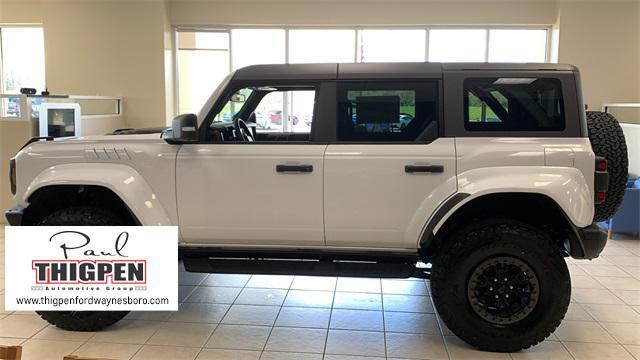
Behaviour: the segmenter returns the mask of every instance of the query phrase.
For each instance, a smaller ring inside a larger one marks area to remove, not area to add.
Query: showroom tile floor
[[[58,360],[67,354],[116,359],[194,360],[227,359],[352,359],[546,359],[640,359],[640,240],[616,237],[607,246],[600,258],[590,262],[567,259],[572,276],[573,289],[572,302],[565,320],[551,337],[534,348],[515,354],[484,353],[471,349],[443,326],[434,310],[430,297],[428,281],[415,279],[395,280],[278,276],[201,274],[181,272],[179,282],[180,310],[176,312],[146,312],[132,313],[124,320],[105,331],[93,333],[80,333],[57,330],[30,312],[0,312],[0,345],[21,344],[24,349],[23,359]],[[4,293],[4,265],[0,269],[0,292]],[[2,230],[0,254],[4,260],[4,239]],[[4,298],[0,296],[0,310],[4,310]]]

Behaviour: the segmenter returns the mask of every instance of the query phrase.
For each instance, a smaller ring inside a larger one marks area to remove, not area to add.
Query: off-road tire
[[[587,125],[589,138],[591,143],[592,149],[597,156],[603,157],[609,162],[609,181],[607,194],[607,198],[603,203],[595,205],[594,222],[607,220],[615,214],[621,204],[625,191],[628,179],[628,162],[626,141],[621,127],[615,117],[607,113],[596,111],[589,111],[587,114]]]
[[[88,311],[74,312],[64,311],[60,312],[52,311],[45,311],[41,312],[37,312],[41,317],[43,319],[61,329],[72,331],[84,331],[84,332],[101,330],[117,322],[126,316],[130,312],[126,311]]]
[[[58,210],[44,217],[37,222],[36,226],[109,226],[126,225],[120,216],[118,216],[110,211],[96,207],[84,206],[75,206]]]
[[[130,312],[126,311],[81,311],[77,312],[65,311],[36,311],[40,316],[49,323],[65,330],[78,331],[97,331],[105,328],[117,322],[126,316]],[[100,208],[85,206],[75,206],[56,211],[51,214],[44,217],[36,224],[39,226],[103,226],[126,225],[122,218],[111,212]]]
[[[513,352],[528,348],[544,340],[556,329],[564,317],[570,301],[571,287],[569,273],[565,262],[558,248],[544,231],[520,222],[502,219],[480,221],[464,228],[453,234],[432,260],[431,288],[434,304],[443,321],[452,332],[467,343],[482,350],[500,352]],[[527,264],[534,272],[538,279],[539,291],[537,302],[525,317],[515,322],[507,324],[498,324],[485,320],[472,308],[467,291],[472,272],[480,264],[487,260],[505,256],[516,258]]]

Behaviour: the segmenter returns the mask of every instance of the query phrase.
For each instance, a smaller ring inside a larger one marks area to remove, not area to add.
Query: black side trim
[[[213,247],[180,247],[179,250],[183,257],[188,258],[226,258],[249,259],[300,259],[323,260],[365,261],[386,262],[415,262],[419,260],[418,253],[409,252],[375,251],[357,252],[308,249],[289,249],[283,250],[273,249],[269,249]]]
[[[471,194],[465,193],[457,193],[447,200],[442,204],[433,216],[426,226],[424,231],[420,240],[420,248],[424,249],[430,245],[433,239],[433,230],[437,224],[444,216],[448,212],[459,203],[468,197]]]
[[[20,206],[16,206],[14,207],[9,209],[5,212],[5,216],[10,225],[14,226],[18,226],[22,224],[22,220],[24,213],[24,208]]]
[[[16,195],[16,185],[17,187],[16,180],[17,180],[16,175],[16,162],[15,157],[12,157],[9,162],[10,166],[9,176],[10,188],[12,195]]]
[[[583,228],[574,228],[577,242],[579,246],[571,246],[571,251],[570,253],[571,257],[578,259],[590,259],[597,258],[604,248],[608,238],[607,234],[601,226],[595,223]]]
[[[212,273],[266,274],[275,275],[305,275],[328,276],[370,277],[383,278],[406,278],[419,275],[415,263],[391,262],[358,262],[323,260],[312,261],[308,260],[284,260],[262,259],[239,259],[217,258],[195,258],[183,257],[185,269],[190,272]]]

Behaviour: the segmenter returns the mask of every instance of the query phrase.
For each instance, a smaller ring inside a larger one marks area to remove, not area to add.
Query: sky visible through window
[[[2,62],[0,68],[2,68],[0,93],[15,94],[19,93],[20,88],[26,87],[35,88],[39,91],[45,90],[45,71],[44,42],[43,29],[40,27],[0,27],[1,46],[0,51]]]

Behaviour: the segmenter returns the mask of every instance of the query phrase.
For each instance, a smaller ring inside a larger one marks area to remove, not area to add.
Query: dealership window
[[[229,32],[203,31],[179,31],[177,38],[177,49],[179,109],[179,113],[197,113],[211,93],[230,71],[230,64],[229,57],[230,49]]]
[[[44,40],[43,29],[40,27],[0,27],[0,93],[19,93],[20,88],[26,87],[35,88],[40,91],[45,90],[45,73]]]
[[[180,113],[197,113],[211,93],[229,71],[253,64],[307,63],[338,62],[346,63],[363,62],[548,62],[549,28],[500,28],[475,26],[469,27],[377,28],[234,28],[197,30],[177,29],[177,93]],[[281,107],[289,109],[296,106],[295,97],[284,94]],[[283,129],[293,129],[292,120],[284,119]]]
[[[429,33],[429,47],[428,60],[431,62],[485,62],[486,46],[487,30],[483,29],[432,29]]]
[[[547,37],[548,31],[543,29],[493,29],[489,31],[488,54],[488,62],[545,62],[547,55]]]
[[[294,29],[289,31],[289,63],[313,63],[344,62],[349,63],[355,61],[355,30],[329,29]]]
[[[412,29],[406,30],[390,29],[378,29],[374,30],[362,30],[358,32],[358,62],[425,62],[426,34],[426,30],[422,29],[418,30]]]
[[[465,105],[465,129],[473,131],[559,131],[564,130],[565,124],[562,91],[560,80],[552,78],[472,78],[464,80]]]
[[[233,39],[232,46],[232,68],[236,69],[251,65],[260,64],[281,64],[285,63],[285,41],[286,34],[284,29],[233,29],[230,34]]]

